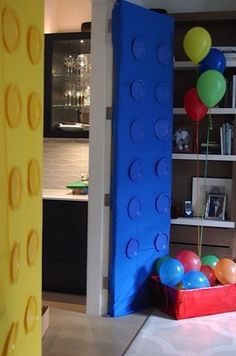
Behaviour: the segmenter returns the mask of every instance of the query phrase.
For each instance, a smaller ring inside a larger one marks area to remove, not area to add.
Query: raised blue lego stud
[[[142,122],[138,120],[136,120],[132,122],[130,126],[130,135],[133,142],[140,142],[144,137],[144,126]]]
[[[168,213],[169,209],[170,209],[170,205],[171,205],[169,196],[165,194],[161,194],[157,197],[156,202],[156,209],[160,214],[164,214]]]
[[[161,82],[156,86],[155,93],[156,100],[161,104],[165,104],[169,101],[170,95],[170,89],[167,83],[163,82]]]
[[[139,249],[139,245],[140,245],[138,240],[136,239],[130,239],[127,245],[126,250],[126,256],[131,259],[135,258],[136,257],[137,257]]]
[[[139,79],[133,81],[130,88],[131,93],[131,97],[132,97],[134,101],[138,101],[139,102],[143,100],[145,95],[145,86],[143,80]]]
[[[139,199],[135,198],[131,199],[128,205],[128,214],[130,218],[134,219],[140,216],[141,214],[142,209],[142,205]]]
[[[162,252],[167,249],[168,243],[168,235],[165,233],[160,232],[156,237],[154,244],[156,249],[158,252]]]
[[[143,177],[143,173],[144,169],[142,162],[140,160],[136,160],[132,162],[129,169],[129,176],[132,181],[135,181]]]
[[[132,51],[134,58],[138,60],[142,60],[144,58],[146,49],[145,48],[145,44],[144,40],[140,38],[137,38],[133,41],[132,46]]]
[[[170,56],[172,56],[170,48],[167,43],[162,43],[158,45],[157,50],[157,58],[160,64],[164,64],[168,63],[171,58],[173,58]]]
[[[160,120],[156,123],[155,128],[155,133],[157,138],[162,140],[167,139],[170,135],[170,126],[168,122],[164,120]]]
[[[162,179],[166,177],[167,177],[170,172],[168,163],[166,159],[161,159],[158,163],[157,161],[156,168],[156,174],[158,178]]]

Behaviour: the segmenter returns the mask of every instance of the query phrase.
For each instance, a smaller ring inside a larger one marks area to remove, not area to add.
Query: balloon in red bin
[[[197,270],[199,271],[201,267],[201,262],[199,257],[193,252],[189,250],[180,250],[182,251],[178,251],[175,256],[176,259],[181,262],[184,268],[185,273],[191,270]]]
[[[165,260],[162,264],[161,264],[159,273],[160,277],[161,283],[166,285],[169,286],[174,287],[179,283],[180,283],[183,277],[184,273],[184,268],[181,262],[176,259],[172,258]]]
[[[207,265],[202,265],[200,270],[207,278],[210,284],[210,286],[214,286],[216,283],[216,276],[214,270],[211,266]]]
[[[183,281],[182,279],[183,288],[186,289],[192,289],[205,288],[210,287],[210,284],[206,276],[201,272],[196,270],[192,270],[184,274]]]
[[[199,121],[203,119],[207,113],[208,109],[208,107],[204,104],[203,104],[198,95],[197,91],[195,87],[194,87],[187,91],[187,92],[184,97],[184,107],[187,113],[193,121]]]
[[[201,257],[201,263],[202,265],[206,265],[210,266],[214,269],[215,269],[216,265],[219,260],[219,258],[213,255],[208,255]]]
[[[160,272],[160,268],[163,263],[167,260],[171,258],[170,256],[163,256],[159,258],[156,262],[156,271],[158,275]]]
[[[236,264],[231,260],[227,258],[223,258],[219,260],[215,268],[215,273],[218,280],[223,284],[232,284],[236,283]]]

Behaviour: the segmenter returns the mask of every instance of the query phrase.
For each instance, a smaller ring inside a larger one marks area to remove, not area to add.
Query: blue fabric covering
[[[109,292],[109,315],[114,316],[120,316],[146,308],[149,304],[149,279],[154,267],[156,259],[169,253],[170,214],[171,198],[171,166],[172,132],[173,66],[172,44],[174,25],[171,17],[148,10],[125,1],[119,1],[114,5],[112,21],[112,33],[114,53],[114,96],[113,107],[112,140],[113,151],[112,158],[111,225],[111,238]]]

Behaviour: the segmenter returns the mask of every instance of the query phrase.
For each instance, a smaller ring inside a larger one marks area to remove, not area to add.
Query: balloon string
[[[204,177],[203,190],[205,193],[206,189],[206,181],[207,175],[208,161],[209,143],[210,131],[213,130],[213,125],[211,113],[209,113],[208,118],[207,136],[206,149],[206,155],[204,169]],[[198,248],[198,252],[200,259],[201,257],[202,250],[203,234],[203,224],[201,223],[200,225],[200,235]],[[203,203],[202,207],[201,216],[201,221],[202,222],[204,218],[205,212],[205,207]]]
[[[196,202],[197,212],[196,212],[198,217],[200,214],[199,194],[199,169],[200,171],[199,164],[199,123],[197,120],[195,130],[196,131],[195,148],[195,152],[197,156],[196,163],[196,168],[197,186],[197,191],[196,198],[197,196]],[[201,226],[197,225],[197,237],[198,253],[199,253],[200,235],[200,227]]]
[[[196,169],[197,185],[196,204],[196,210],[197,208],[196,215],[198,216],[200,215],[200,211],[199,194],[199,174],[200,170],[199,161],[199,121],[195,121],[196,125],[195,129],[196,131],[195,148],[195,152],[197,157],[196,162]],[[199,255],[200,235],[201,233],[199,223],[197,226],[197,239],[198,253]],[[199,74],[198,72],[198,68],[197,66],[196,75],[196,82],[198,79]],[[196,105],[195,110],[197,111],[198,109],[197,102]]]

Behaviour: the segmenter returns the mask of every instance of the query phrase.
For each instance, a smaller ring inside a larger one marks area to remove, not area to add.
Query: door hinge
[[[106,120],[112,120],[112,108],[110,107],[106,107]]]
[[[108,277],[103,277],[103,289],[108,289]]]
[[[110,33],[112,32],[112,20],[110,19],[108,19],[107,28],[107,32]]]
[[[104,197],[104,205],[105,207],[109,207],[110,205],[110,194],[105,194]]]

